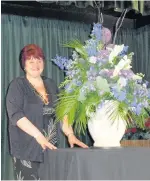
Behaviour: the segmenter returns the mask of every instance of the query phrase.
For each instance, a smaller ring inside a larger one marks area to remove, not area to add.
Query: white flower
[[[120,77],[118,81],[118,85],[121,87],[125,87],[127,84],[127,79],[123,77]]]
[[[134,74],[136,75],[133,75],[133,80],[142,80],[142,77],[138,75]]]
[[[132,78],[134,79],[132,80],[142,80],[142,79],[145,75],[141,73],[136,73],[138,74],[134,74]]]
[[[74,50],[72,56],[74,60],[77,60],[79,57],[78,53],[75,51]]]
[[[115,69],[113,73],[113,76],[117,76],[119,74],[120,70],[128,70],[133,67],[129,64],[131,64],[131,60],[129,59],[128,58],[126,54],[115,67]]]
[[[124,44],[122,45],[115,45],[113,49],[112,48],[108,48],[106,49],[111,50],[111,52],[109,56],[109,62],[112,63],[112,60],[123,50],[124,46]]]
[[[92,56],[89,58],[89,62],[95,64],[97,60],[98,59],[94,56]]]

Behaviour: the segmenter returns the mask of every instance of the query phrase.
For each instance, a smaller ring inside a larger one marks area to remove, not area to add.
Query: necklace
[[[49,95],[46,90],[45,86],[44,85],[44,89],[46,93],[46,94],[43,95],[38,91],[37,90],[33,84],[28,80],[28,81],[32,88],[35,94],[36,94],[41,98],[45,105],[48,105],[49,104],[49,100],[44,98],[44,96],[48,96]]]

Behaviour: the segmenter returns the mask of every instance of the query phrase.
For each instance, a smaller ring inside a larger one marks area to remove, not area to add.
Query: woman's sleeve
[[[17,121],[24,117],[25,117],[23,110],[23,106],[24,94],[22,89],[21,88],[20,83],[19,85],[18,80],[14,79],[16,80],[12,81],[8,89],[8,91],[6,99],[6,103],[7,111],[9,119],[10,124],[15,125],[16,125]]]

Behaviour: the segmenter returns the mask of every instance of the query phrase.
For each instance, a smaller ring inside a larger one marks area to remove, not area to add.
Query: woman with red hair
[[[55,84],[51,79],[41,76],[44,69],[44,64],[45,58],[42,49],[38,46],[34,44],[31,44],[24,47],[20,55],[20,60],[21,66],[25,72],[25,76],[16,78],[11,82],[8,90],[6,102],[9,121],[10,152],[13,157],[15,170],[16,175],[18,179],[31,180],[35,179],[39,179],[38,174],[38,170],[40,163],[44,161],[43,158],[43,153],[45,149],[50,149],[54,150],[57,149],[57,126],[55,122],[55,111],[54,104],[57,98],[58,90]],[[63,121],[62,125],[62,129],[65,135],[68,137],[68,141],[71,147],[75,144],[87,149],[87,146],[76,138],[73,132],[72,126],[68,125],[67,115]]]

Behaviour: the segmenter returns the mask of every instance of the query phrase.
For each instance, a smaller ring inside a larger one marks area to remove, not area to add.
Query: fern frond
[[[64,94],[66,93],[62,93],[58,95],[60,96],[59,97],[58,100],[56,104],[56,114],[57,118],[56,121],[64,120],[63,119],[66,114],[68,116],[68,120],[70,124],[73,124],[76,110],[77,101],[78,101],[76,96],[74,95],[75,96],[69,95]]]
[[[112,123],[116,120],[120,118],[123,120],[126,120],[124,121],[128,122],[128,111],[127,107],[124,103],[116,101],[111,101],[113,100],[109,101],[106,113],[108,116],[108,117],[112,122]]]
[[[83,45],[79,40],[75,39],[73,40],[72,40],[69,42],[63,45],[64,47],[76,49],[75,50],[85,59],[89,58],[88,57],[87,53]]]
[[[86,105],[81,103],[82,102],[78,102],[77,108],[78,107],[76,114],[76,118],[75,123],[76,121],[75,128],[75,132],[79,134],[80,136],[80,132],[81,133],[85,134],[85,132],[87,125],[86,109]]]

